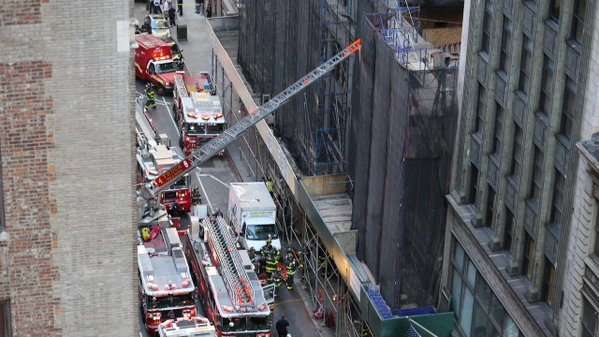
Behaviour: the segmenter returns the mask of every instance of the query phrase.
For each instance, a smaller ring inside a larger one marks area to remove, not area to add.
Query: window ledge
[[[0,242],[3,242],[8,241],[9,238],[8,233],[6,230],[0,230]]]

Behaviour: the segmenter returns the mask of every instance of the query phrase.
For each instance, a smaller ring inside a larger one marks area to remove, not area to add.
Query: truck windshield
[[[219,134],[223,132],[224,130],[224,124],[214,124],[212,125],[208,125],[207,129],[207,133],[210,134]]]
[[[147,296],[147,304],[149,309],[174,308],[184,307],[194,305],[194,302],[192,297],[192,293],[182,295],[159,297]]]
[[[186,123],[186,133],[190,135],[196,135],[205,134],[205,129],[203,125],[192,123]]]
[[[158,74],[170,73],[176,71],[176,68],[174,62],[168,62],[164,63],[156,64],[155,71]]]
[[[222,133],[224,130],[224,124],[206,124],[186,123],[187,134],[194,135],[202,135],[209,134],[209,135]]]
[[[247,320],[248,330],[269,330],[271,325],[271,323],[270,316],[265,316],[261,317],[249,317]]]
[[[246,231],[246,239],[251,240],[268,240],[270,234],[270,239],[278,239],[278,235],[274,224],[263,224],[261,225],[248,225]]]
[[[221,321],[222,321],[221,328],[222,332],[230,332],[243,331],[247,330],[246,325],[246,319],[241,317],[235,317],[231,318],[222,318]]]
[[[169,29],[168,24],[166,20],[162,20],[158,19],[151,22],[151,28],[154,29]]]

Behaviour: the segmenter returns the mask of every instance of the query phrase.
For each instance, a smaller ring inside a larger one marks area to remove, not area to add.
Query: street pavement
[[[212,213],[218,207],[226,214],[228,198],[228,183],[238,181],[246,181],[252,177],[248,167],[242,160],[237,148],[228,148],[226,158],[216,157],[211,159],[192,172],[192,186],[199,186],[203,203],[208,204],[208,211]],[[202,71],[211,71],[211,48],[209,38],[205,28],[206,22],[204,15],[196,14],[194,0],[184,0],[184,16],[176,18],[178,23],[187,25],[187,41],[178,41],[188,72],[195,75]],[[306,293],[301,290],[302,285],[297,274],[295,291],[289,292],[283,285],[279,290],[279,296],[276,301],[273,318],[273,336],[277,336],[274,324],[284,313],[290,323],[289,333],[293,337],[311,337],[331,334],[330,329],[321,327],[313,320],[310,312],[307,308],[309,302]],[[148,114],[159,133],[166,134],[172,146],[181,154],[183,153],[178,144],[179,136],[172,109],[173,104],[172,96],[161,96],[157,95],[157,108],[148,110]],[[135,3],[135,16],[141,22],[148,13],[143,3]],[[136,79],[136,88],[138,95],[138,103],[143,106],[145,82]],[[147,336],[145,329],[141,326],[141,335]],[[176,30],[171,28],[172,35],[176,38]],[[189,216],[182,220],[188,222]]]

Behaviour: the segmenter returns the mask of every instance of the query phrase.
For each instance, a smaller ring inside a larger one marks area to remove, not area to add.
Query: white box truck
[[[231,225],[237,234],[241,245],[246,249],[254,248],[258,252],[267,242],[270,237],[272,244],[276,249],[281,249],[281,245],[276,225],[276,206],[264,182],[230,183],[229,190],[228,217]]]

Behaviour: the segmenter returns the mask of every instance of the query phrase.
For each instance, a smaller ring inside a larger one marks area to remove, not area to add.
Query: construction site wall
[[[380,27],[376,27],[366,15],[361,24],[363,48],[355,70],[352,120],[349,136],[350,175],[355,182],[352,227],[358,230],[358,257],[364,260],[379,283],[381,293],[392,310],[413,305],[423,306],[435,303],[441,269],[442,249],[446,210],[444,196],[448,191],[448,182],[453,129],[457,113],[454,92],[456,68],[409,70],[398,62],[396,52],[379,36]]]
[[[281,91],[321,63],[318,54],[318,11],[320,0],[297,1],[283,0],[247,1],[243,0],[240,13],[240,32],[238,62],[242,67],[244,75],[258,96],[267,99]],[[310,87],[302,94],[294,98],[287,104],[280,108],[276,115],[276,125],[275,134],[284,139],[303,172],[311,172],[310,162],[314,160],[312,135],[321,123],[317,111],[316,87]]]

